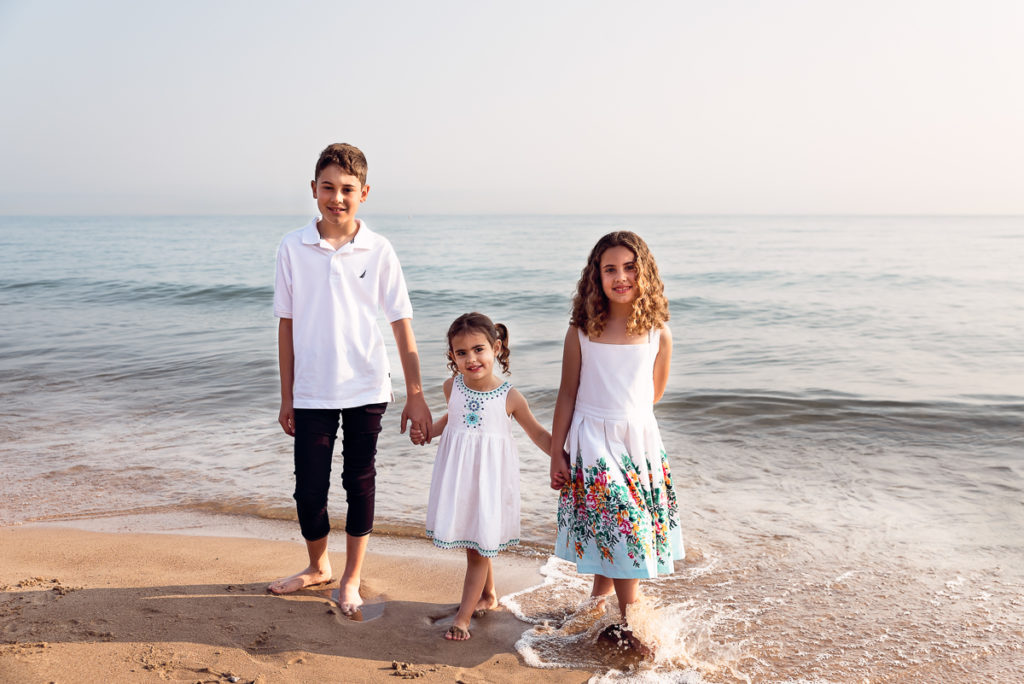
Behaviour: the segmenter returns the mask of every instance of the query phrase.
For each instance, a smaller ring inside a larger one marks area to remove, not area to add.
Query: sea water
[[[608,230],[631,229],[644,236],[657,259],[671,307],[674,350],[669,388],[656,410],[673,471],[688,551],[673,575],[641,584],[644,598],[629,617],[656,654],[643,663],[603,646],[595,636],[618,615],[616,607],[588,604],[588,581],[560,560],[546,560],[542,585],[504,600],[525,622],[518,650],[530,665],[590,667],[597,681],[754,681],[759,682],[1020,681],[1024,658],[1024,217],[378,216],[365,219],[394,243],[409,285],[425,385],[432,411],[443,411],[445,329],[461,312],[480,311],[510,326],[512,380],[543,423],[550,424],[572,291],[589,249]],[[0,525],[160,511],[220,512],[293,521],[291,443],[276,424],[279,395],[272,300],[275,250],[282,234],[309,221],[302,217],[0,217]],[[398,431],[404,385],[385,321],[396,384],[378,454],[377,527],[400,534],[421,535],[434,447],[414,447]],[[520,433],[524,543],[544,555],[552,545],[557,494],[547,487],[547,459]],[[334,481],[334,524],[344,524],[339,476]]]

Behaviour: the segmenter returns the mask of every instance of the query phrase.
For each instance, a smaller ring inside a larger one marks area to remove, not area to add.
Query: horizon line
[[[428,212],[377,212],[366,211],[366,215],[393,217],[458,217],[491,216],[528,217],[540,216],[575,217],[609,217],[618,218],[641,217],[751,217],[774,218],[785,217],[804,218],[851,217],[866,218],[928,218],[951,217],[1024,218],[1024,213],[982,212],[900,212],[890,213],[868,212],[632,212],[619,214],[603,212],[599,213],[559,212]],[[0,213],[0,218],[127,218],[131,217],[154,218],[197,217],[274,217],[291,218],[317,215],[314,213],[272,212],[249,213],[209,212],[155,213],[131,212],[86,214],[76,213]]]

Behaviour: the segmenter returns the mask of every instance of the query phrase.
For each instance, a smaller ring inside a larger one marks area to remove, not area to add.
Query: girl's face
[[[636,283],[638,272],[634,254],[629,248],[620,245],[606,249],[600,257],[599,268],[601,279],[602,289],[609,302],[615,304],[632,304],[638,293]]]
[[[501,341],[496,340],[492,343],[483,332],[466,332],[452,337],[450,353],[460,373],[468,380],[486,380],[492,376],[495,357],[500,348]]]

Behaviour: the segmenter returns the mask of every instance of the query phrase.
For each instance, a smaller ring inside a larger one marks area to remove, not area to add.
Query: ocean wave
[[[47,297],[57,296],[63,301],[73,301],[108,305],[120,303],[153,302],[194,306],[223,304],[256,303],[269,305],[273,297],[273,286],[248,286],[236,284],[216,285],[160,282],[151,283],[123,280],[99,280],[83,278],[24,280],[0,280],[0,292],[20,293],[24,296],[40,295]]]
[[[518,290],[511,296],[508,288],[490,290],[475,288],[470,291],[449,289],[410,289],[410,297],[418,311],[422,306],[428,314],[435,311],[443,312],[446,317],[454,310],[499,311],[506,311],[510,308],[514,311],[536,314],[555,313],[567,316],[571,305],[571,298],[565,294]]]
[[[818,428],[839,431],[853,435],[860,433],[889,433],[923,435],[954,434],[963,436],[981,431],[990,435],[1003,434],[1008,440],[1024,443],[1024,397],[1003,396],[986,398],[1001,400],[991,403],[967,396],[961,401],[907,401],[881,400],[834,393],[794,394],[752,390],[726,393],[669,393],[656,407],[657,414],[671,422],[683,424],[687,431],[722,432],[744,428],[760,430]]]

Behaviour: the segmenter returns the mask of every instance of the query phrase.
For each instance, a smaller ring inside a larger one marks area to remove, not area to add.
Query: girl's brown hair
[[[509,367],[509,360],[508,331],[506,326],[500,323],[493,323],[490,318],[480,313],[474,312],[460,315],[450,326],[447,333],[448,348],[447,349],[448,367],[452,372],[453,376],[458,374],[458,368],[453,356],[452,341],[455,336],[467,333],[483,333],[492,346],[496,339],[501,342],[501,347],[497,353],[496,357],[506,375],[510,374]]]
[[[589,337],[598,337],[603,331],[608,312],[608,301],[601,284],[600,261],[603,254],[607,249],[618,246],[626,247],[633,253],[637,272],[637,295],[633,302],[632,311],[627,321],[627,334],[640,335],[659,327],[670,319],[668,302],[664,294],[664,287],[654,258],[644,240],[631,231],[616,231],[603,236],[591,251],[578,283],[574,298],[570,323],[579,328]]]

